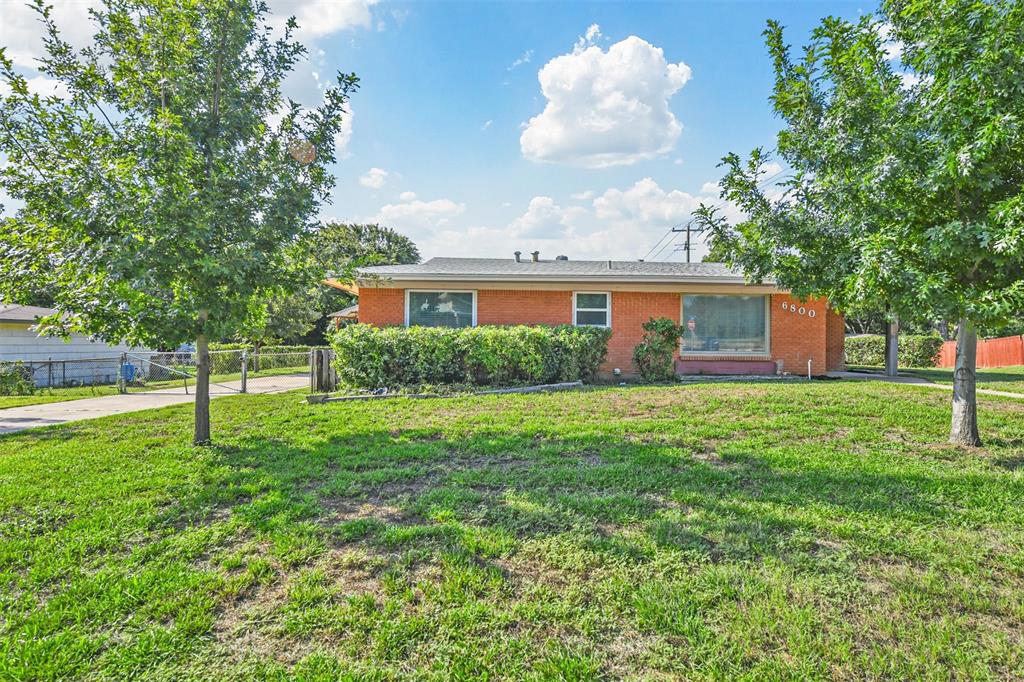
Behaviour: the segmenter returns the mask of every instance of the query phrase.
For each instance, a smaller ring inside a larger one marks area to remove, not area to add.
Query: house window
[[[681,346],[682,353],[749,354],[768,354],[768,296],[713,295],[684,295],[682,305],[683,332]]]
[[[582,326],[610,327],[611,312],[610,307],[610,293],[604,292],[575,292],[574,297],[574,325]]]
[[[451,327],[467,327],[476,325],[476,310],[475,291],[420,291],[406,290],[406,326]]]

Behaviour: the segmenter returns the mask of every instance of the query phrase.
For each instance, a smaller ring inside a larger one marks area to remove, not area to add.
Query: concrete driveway
[[[169,388],[145,392],[123,394],[10,408],[0,410],[0,433],[8,433],[27,429],[150,409],[194,401],[194,386],[189,385],[187,394],[184,387]],[[275,393],[309,387],[308,373],[267,377],[259,377],[258,381],[249,380],[248,393]],[[227,395],[239,395],[240,381],[211,385],[211,399]]]

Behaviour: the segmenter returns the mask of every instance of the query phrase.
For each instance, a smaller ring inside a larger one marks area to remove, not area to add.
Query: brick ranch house
[[[518,252],[514,258],[434,258],[422,264],[366,267],[357,270],[353,287],[329,279],[328,283],[358,293],[358,322],[379,326],[396,325],[456,326],[529,324],[610,326],[612,333],[602,374],[608,375],[618,368],[626,377],[636,373],[631,354],[644,335],[642,324],[652,318],[667,317],[685,326],[675,361],[678,374],[819,374],[843,368],[844,320],[822,300],[800,301],[770,283],[750,284],[737,272],[720,263],[668,263],[636,261],[579,261],[560,256],[553,260],[523,259]]]

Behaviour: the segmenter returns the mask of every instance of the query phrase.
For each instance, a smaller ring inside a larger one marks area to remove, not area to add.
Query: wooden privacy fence
[[[1024,365],[1024,335],[1014,336],[990,339],[979,339],[977,347],[977,368],[991,368],[1020,365]],[[954,368],[956,343],[951,340],[944,343],[941,349],[937,366],[947,368]]]

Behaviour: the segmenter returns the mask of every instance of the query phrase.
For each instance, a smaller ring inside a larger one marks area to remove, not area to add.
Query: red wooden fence
[[[1024,365],[1024,335],[989,339],[979,339],[977,349],[977,368],[990,368],[1020,365]],[[955,366],[955,341],[946,341],[941,348],[938,365],[936,366],[951,368]]]

